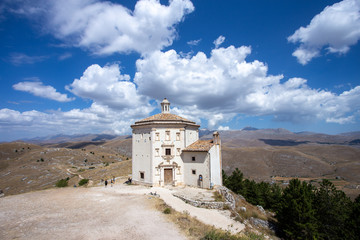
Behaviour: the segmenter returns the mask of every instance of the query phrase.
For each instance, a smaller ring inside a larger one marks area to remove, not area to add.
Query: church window
[[[170,139],[170,131],[166,131],[166,139],[164,140],[169,141]]]
[[[170,148],[166,148],[165,151],[165,155],[171,155],[171,149]]]
[[[158,141],[160,140],[160,135],[157,131],[155,140]]]
[[[196,175],[196,170],[192,169],[192,174]]]
[[[178,131],[176,134],[176,141],[180,141],[180,133]]]
[[[181,149],[179,148],[177,148],[177,154],[179,157]]]
[[[140,172],[140,179],[144,180],[144,172]]]
[[[155,151],[155,155],[158,156],[159,156],[159,148],[156,148]]]
[[[194,155],[192,158],[192,161],[195,161],[196,160]]]

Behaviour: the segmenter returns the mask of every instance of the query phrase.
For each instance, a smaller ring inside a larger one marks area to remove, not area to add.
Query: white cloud
[[[200,118],[207,119],[209,127],[215,128],[228,121],[238,114],[257,116],[268,115],[273,115],[275,120],[296,122],[318,120],[329,121],[343,123],[352,119],[351,117],[355,112],[360,110],[360,106],[357,102],[360,97],[360,86],[339,95],[325,90],[311,89],[307,84],[307,80],[300,78],[291,78],[286,81],[282,81],[283,75],[272,76],[267,73],[268,68],[264,63],[257,61],[247,62],[246,58],[251,52],[250,47],[243,46],[238,48],[231,47],[213,49],[209,58],[202,51],[193,56],[183,57],[173,50],[162,52],[158,51],[147,57],[137,61],[137,72],[134,80],[138,87],[138,93],[159,100],[166,97],[177,107],[172,110],[175,113],[199,122]]]
[[[175,26],[182,21],[185,15],[190,13],[195,9],[190,0],[171,0],[168,6],[163,5],[157,0],[138,0],[133,11],[119,4],[113,3],[107,1],[87,0],[64,0],[60,1],[54,0],[48,1],[42,0],[23,5],[17,12],[27,15],[31,18],[40,18],[44,25],[44,29],[68,44],[86,49],[93,53],[101,55],[107,55],[115,53],[126,53],[134,51],[143,54],[170,46],[177,35]],[[40,8],[40,11],[29,11],[29,5],[33,8]]]
[[[109,132],[117,134],[128,134],[131,130],[130,125],[137,120],[147,117],[155,109],[149,102],[149,98],[141,95],[137,92],[136,85],[130,81],[130,76],[120,74],[119,66],[115,64],[102,67],[95,64],[88,67],[80,78],[75,80],[66,88],[74,94],[80,97],[89,99],[93,102],[89,108],[79,109],[74,109],[67,111],[58,110],[49,112],[29,111],[21,112],[10,109],[0,109],[0,140],[5,140],[19,138],[26,136],[31,137],[61,133],[69,134],[86,133],[94,133]],[[43,86],[41,82],[22,82],[14,85],[14,89],[31,92],[36,95],[61,100],[69,99],[64,95],[59,95],[54,88],[47,86]]]
[[[293,56],[297,57],[299,62],[304,65],[308,63],[313,58],[319,56],[323,47],[326,47],[328,53],[336,53],[343,54],[350,50],[350,46],[354,45],[360,40],[360,1],[356,0],[345,0],[327,7],[324,10],[313,18],[308,26],[299,28],[294,34],[288,37],[288,41],[295,43],[300,43],[300,46],[294,51]]]
[[[213,42],[215,46],[215,48],[217,48],[225,41],[225,37],[221,35]]]
[[[58,133],[69,134],[94,133],[100,133],[104,132],[116,134],[129,134],[131,131],[130,125],[140,118],[147,117],[149,113],[147,107],[140,106],[135,109],[130,109],[116,110],[94,103],[89,108],[81,109],[73,109],[69,111],[63,112],[59,110],[46,113],[33,110],[21,112],[5,108],[6,109],[0,109],[0,141],[5,140],[14,140],[26,137],[32,137],[53,135]]]
[[[219,126],[218,129],[220,131],[226,131],[230,130],[230,127],[228,126]]]
[[[196,40],[192,40],[187,42],[187,44],[192,46],[196,46],[200,43],[202,39],[198,39]]]
[[[29,56],[25,54],[21,53],[11,53],[9,57],[9,61],[13,64],[19,66],[17,65],[28,64],[34,64],[34,63],[43,61],[49,57],[45,56]]]
[[[72,54],[68,52],[65,52],[65,53],[59,56],[58,58],[61,62],[62,61],[64,60],[72,57]]]
[[[80,97],[93,100],[95,103],[115,109],[135,109],[141,106],[147,106],[148,108],[147,112],[151,111],[152,107],[148,103],[149,99],[138,94],[135,84],[130,81],[130,76],[126,74],[122,75],[117,64],[101,67],[95,64],[88,67],[80,78],[73,81],[74,82],[65,88]]]
[[[55,88],[51,86],[46,86],[41,82],[37,82],[39,81],[33,82],[26,81],[24,82],[20,82],[16,84],[12,85],[14,89],[20,91],[28,92],[36,96],[53,100],[61,102],[68,102],[74,100],[74,98],[68,98],[67,94],[62,94],[58,92],[57,92]]]

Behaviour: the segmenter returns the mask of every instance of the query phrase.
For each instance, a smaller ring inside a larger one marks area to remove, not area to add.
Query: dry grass
[[[219,202],[225,202],[225,197],[217,191],[214,191],[213,194],[214,201]]]
[[[201,239],[207,239],[211,240],[220,239],[238,240],[259,239],[264,239],[260,234],[256,234],[251,230],[249,229],[240,233],[236,235],[232,235],[228,232],[221,230],[205,224],[201,222],[195,218],[190,216],[189,212],[178,212],[173,209],[165,203],[161,199],[157,198],[153,198],[153,202],[154,200],[156,209],[162,212],[166,215],[167,219],[177,225],[184,234],[190,239],[196,240]]]
[[[37,145],[19,142],[8,143],[0,144],[0,187],[5,193],[5,195],[12,195],[37,190],[41,190],[54,187],[57,181],[69,177],[69,186],[78,185],[79,179],[78,175],[91,180],[96,184],[102,179],[108,179],[114,176],[118,177],[121,176],[127,177],[131,172],[131,160],[120,153],[117,153],[105,147],[92,145],[81,149],[53,148],[42,147]],[[74,174],[70,174],[66,169],[70,169]],[[109,166],[104,165],[108,162]]]

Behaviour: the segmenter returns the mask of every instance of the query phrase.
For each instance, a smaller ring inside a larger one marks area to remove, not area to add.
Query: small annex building
[[[162,112],[152,116],[136,122],[131,126],[132,130],[132,179],[134,183],[152,186],[163,186],[167,185],[178,186],[188,185],[203,188],[211,188],[216,185],[222,185],[222,172],[221,143],[218,131],[213,133],[213,139],[205,140],[199,140],[199,126],[194,122],[170,113],[170,102],[165,98],[161,103]]]

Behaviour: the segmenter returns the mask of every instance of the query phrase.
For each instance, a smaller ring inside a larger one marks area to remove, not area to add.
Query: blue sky
[[[131,133],[130,125],[138,120],[159,112],[159,104],[165,96],[171,101],[172,112],[200,123],[202,128],[217,129],[240,129],[246,126],[261,128],[286,128],[292,131],[311,131],[332,134],[360,130],[359,118],[360,104],[360,0],[331,1],[229,0],[184,0],[162,1],[149,0],[129,1],[65,0],[5,0],[0,3],[0,141],[10,141],[18,139],[59,134],[101,133],[124,134]]]

